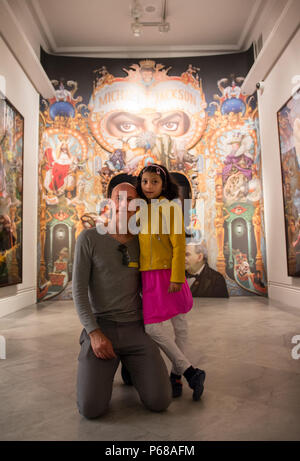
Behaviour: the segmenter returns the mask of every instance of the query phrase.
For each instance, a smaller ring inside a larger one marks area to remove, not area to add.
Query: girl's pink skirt
[[[157,323],[168,320],[176,315],[189,312],[193,305],[193,299],[187,280],[183,283],[180,292],[168,293],[168,289],[170,284],[171,269],[159,269],[161,270],[142,271],[143,305],[144,324]]]

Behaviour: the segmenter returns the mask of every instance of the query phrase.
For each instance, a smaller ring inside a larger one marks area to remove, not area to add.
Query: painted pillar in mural
[[[260,147],[258,139],[258,125],[257,110],[253,102],[253,98],[247,98],[243,96],[237,82],[242,82],[244,78],[237,78],[230,81],[222,78],[217,84],[222,95],[215,95],[216,102],[212,102],[210,106],[215,106],[215,112],[209,120],[207,129],[202,139],[202,143],[209,166],[206,173],[209,177],[214,176],[215,190],[215,199],[214,222],[217,245],[216,268],[225,275],[229,286],[233,280],[241,289],[266,295],[266,276],[262,252],[262,241],[263,237],[262,193],[260,171]]]
[[[115,77],[104,66],[97,70],[92,93],[84,105],[81,97],[74,98],[78,85],[71,80],[66,83],[53,81],[57,88],[56,98],[43,102],[41,113],[40,168],[40,262],[39,299],[46,299],[64,292],[66,298],[71,297],[70,280],[75,240],[83,228],[93,226],[97,218],[99,201],[106,196],[109,180],[119,174],[124,173],[136,176],[143,167],[154,162],[164,165],[177,177],[181,175],[190,189],[183,198],[192,197],[191,206],[187,210],[188,218],[186,227],[192,236],[195,253],[187,263],[195,275],[195,296],[214,296],[213,288],[204,293],[198,290],[201,284],[197,274],[197,244],[207,247],[206,272],[223,279],[230,295],[244,295],[248,293],[266,294],[266,278],[262,248],[264,239],[257,112],[254,100],[241,95],[240,84],[244,78],[234,78],[230,84],[226,78],[217,82],[221,95],[215,95],[215,101],[207,104],[198,68],[191,65],[180,75],[169,75],[170,68],[151,60],[144,60],[125,69],[125,77]]]

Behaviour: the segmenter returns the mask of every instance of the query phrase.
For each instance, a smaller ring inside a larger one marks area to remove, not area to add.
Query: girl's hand
[[[180,291],[183,284],[182,283],[170,282],[169,288],[168,291],[170,293],[172,293]]]

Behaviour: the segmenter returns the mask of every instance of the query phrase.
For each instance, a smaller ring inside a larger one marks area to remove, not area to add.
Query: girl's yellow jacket
[[[185,279],[185,236],[183,215],[181,205],[173,201],[169,201],[165,197],[161,196],[158,200],[139,211],[140,227],[139,239],[140,247],[140,271],[146,271],[160,269],[171,269],[171,282],[184,283]]]

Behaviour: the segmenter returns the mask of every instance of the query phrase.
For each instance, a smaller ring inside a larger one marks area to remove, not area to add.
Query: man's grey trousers
[[[112,393],[114,375],[121,360],[129,372],[134,386],[137,391],[142,402],[149,410],[159,412],[167,409],[171,401],[171,386],[167,369],[157,345],[145,332],[143,322],[139,321],[131,322],[115,322],[98,320],[100,329],[111,341],[117,358],[105,360],[96,357],[92,349],[89,336],[84,328],[80,337],[81,350],[78,359],[77,390],[77,403],[80,414],[88,418],[98,418],[107,412]]]

